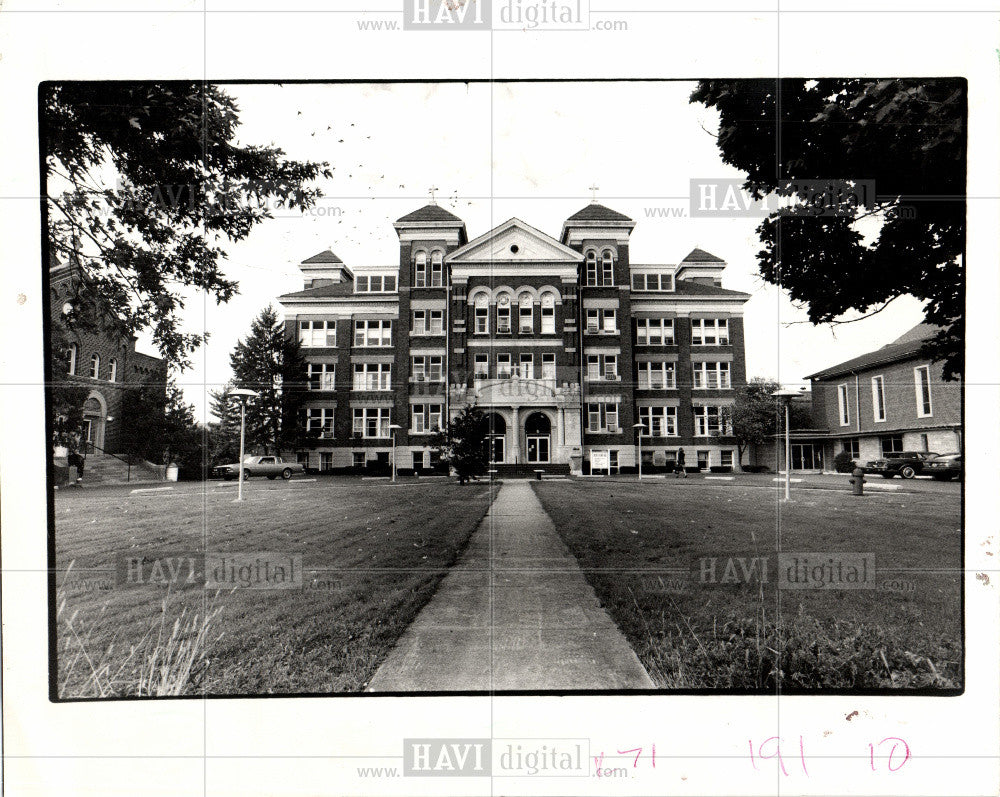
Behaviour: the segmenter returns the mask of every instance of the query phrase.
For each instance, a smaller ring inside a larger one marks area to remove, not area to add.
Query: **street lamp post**
[[[780,389],[773,392],[772,396],[779,398],[784,406],[784,425],[785,429],[784,440],[785,483],[784,490],[784,501],[790,501],[790,479],[791,473],[790,450],[790,409],[791,401],[794,396],[800,395],[799,391],[784,389]]]
[[[241,414],[240,435],[239,469],[238,478],[238,492],[237,501],[243,501],[244,461],[245,439],[245,411],[247,403],[250,399],[257,397],[259,394],[255,391],[247,389],[235,389],[230,392],[230,398],[235,398],[239,400]]]
[[[632,427],[638,431],[638,480],[642,481],[642,439],[644,428],[645,430],[644,424],[640,423],[635,423]]]
[[[392,472],[391,481],[396,482],[397,477],[396,454],[396,431],[402,428],[399,424],[390,424],[389,428],[391,432],[392,446],[392,451],[391,455],[392,463]]]

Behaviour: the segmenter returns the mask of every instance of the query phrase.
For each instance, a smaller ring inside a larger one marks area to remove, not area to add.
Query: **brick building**
[[[162,360],[135,351],[136,338],[122,330],[116,318],[103,314],[94,325],[79,325],[70,329],[62,321],[63,315],[78,301],[79,284],[76,269],[71,264],[54,262],[49,271],[50,309],[54,348],[66,346],[61,355],[52,359],[52,378],[57,381],[64,378],[89,388],[89,394],[84,405],[84,437],[87,444],[86,453],[96,455],[121,453],[123,445],[122,417],[121,408],[129,392],[150,380],[160,385],[164,384],[166,371]]]
[[[833,470],[834,456],[844,450],[860,464],[900,451],[960,452],[962,448],[962,420],[961,381],[943,381],[941,363],[933,362],[922,354],[923,342],[935,333],[936,327],[920,324],[885,346],[811,375],[812,429],[791,432],[791,457],[793,470]],[[757,462],[774,466],[777,453],[773,445],[757,451]]]
[[[280,296],[289,333],[298,335],[309,363],[310,387],[316,393],[305,409],[305,424],[323,438],[299,456],[311,468],[326,470],[388,464],[394,431],[399,468],[429,468],[435,456],[432,433],[472,402],[491,415],[491,458],[500,467],[615,471],[636,466],[638,437],[634,424],[643,423],[643,461],[663,467],[683,446],[688,466],[735,466],[735,442],[725,433],[722,407],[732,402],[733,389],[745,382],[742,310],[749,295],[721,288],[722,260],[697,248],[676,265],[631,264],[628,245],[635,223],[624,215],[594,202],[565,220],[558,240],[514,218],[470,241],[463,220],[433,203],[396,220],[400,262],[386,267],[349,267],[329,250],[301,262],[305,290]]]

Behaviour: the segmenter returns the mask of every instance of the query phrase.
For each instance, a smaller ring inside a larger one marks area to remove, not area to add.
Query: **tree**
[[[307,378],[305,361],[296,338],[287,335],[273,307],[268,305],[253,322],[248,337],[237,344],[230,358],[234,387],[254,390],[260,395],[247,403],[246,416],[246,438],[250,443],[259,447],[266,453],[281,454],[282,450],[295,445],[299,438],[298,412],[304,398]]]
[[[446,448],[449,460],[458,475],[460,484],[464,484],[471,477],[485,474],[487,463],[486,443],[489,432],[489,419],[476,405],[467,405],[449,424]]]
[[[761,445],[772,439],[775,433],[776,412],[778,405],[773,393],[781,387],[777,382],[756,376],[745,385],[736,390],[734,402],[727,410],[728,418],[738,449],[738,462],[742,466],[744,453],[752,445]]]
[[[66,447],[69,453],[76,453],[83,431],[83,409],[90,392],[89,387],[66,381],[64,382],[55,382],[50,385],[51,408],[53,421],[53,445]]]
[[[213,465],[237,461],[239,453],[240,415],[237,403],[232,395],[233,386],[231,382],[223,386],[220,390],[210,391],[212,414],[219,419],[217,423],[208,424],[208,456]]]
[[[194,407],[184,401],[183,392],[171,378],[164,384],[150,381],[134,392],[122,406],[125,453],[132,459],[142,459],[159,464],[177,464],[182,476],[189,478],[201,477],[205,463],[205,429],[196,421]]]
[[[748,174],[744,187],[757,200],[769,195],[808,198],[796,190],[793,181],[874,180],[874,189],[855,204],[847,197],[820,216],[815,207],[801,204],[770,213],[757,229],[764,247],[757,255],[761,277],[787,290],[792,300],[806,304],[811,323],[845,323],[841,316],[852,310],[872,316],[900,296],[910,295],[924,302],[926,321],[941,328],[926,347],[926,355],[943,360],[946,379],[962,373],[964,281],[967,83],[961,79],[701,80],[690,98],[720,112],[718,142],[723,161]]]
[[[129,335],[148,328],[166,361],[183,369],[206,335],[182,333],[179,318],[186,289],[199,288],[220,303],[230,300],[239,286],[221,271],[225,242],[242,240],[276,208],[310,208],[322,192],[308,183],[332,175],[328,164],[288,160],[278,147],[238,144],[239,108],[222,88],[197,82],[137,83],[75,82],[42,85],[43,147],[46,156],[47,222],[51,253],[80,267],[80,298],[72,302],[76,319],[83,319],[88,297],[100,296],[105,311],[121,319]]]

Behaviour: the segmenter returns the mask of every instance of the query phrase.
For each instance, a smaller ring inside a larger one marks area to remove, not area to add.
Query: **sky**
[[[840,326],[808,324],[805,312],[757,275],[757,218],[688,217],[690,179],[745,177],[722,162],[714,137],[719,118],[713,110],[688,102],[693,82],[227,85],[240,109],[239,143],[278,146],[291,158],[330,162],[334,177],[318,181],[325,198],[308,214],[278,210],[241,242],[226,244],[225,274],[240,283],[240,294],[223,306],[191,293],[182,316],[187,331],[209,331],[211,340],[194,355],[194,366],[177,377],[186,397],[203,419],[208,408],[207,392],[230,379],[229,355],[257,313],[282,294],[304,287],[297,263],[329,247],[349,266],[398,265],[398,239],[391,222],[430,201],[429,189],[436,188],[436,202],[465,220],[470,240],[514,216],[558,239],[563,221],[592,200],[597,185],[596,200],[636,220],[630,243],[631,263],[677,264],[696,245],[726,260],[722,286],[753,294],[745,309],[747,373],[798,388],[807,375],[890,342],[923,320],[920,302],[903,298],[873,318]],[[140,339],[139,349],[155,354],[148,340]]]

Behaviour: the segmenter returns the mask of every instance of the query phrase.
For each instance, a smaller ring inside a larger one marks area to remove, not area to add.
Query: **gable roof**
[[[354,287],[352,282],[342,282],[304,290],[286,294],[278,297],[279,302],[286,299],[311,298],[330,298],[354,296]]]
[[[478,237],[446,256],[446,262],[476,262],[478,253],[483,262],[497,260],[535,262],[582,262],[583,256],[580,252],[565,245],[545,233],[515,217]],[[502,258],[493,253],[491,243],[495,246],[498,239],[508,235],[512,236],[519,234],[537,244],[532,252],[505,253]],[[548,256],[539,256],[539,251],[544,251]],[[487,249],[491,250],[484,255],[480,254]]]
[[[696,247],[680,262],[683,263],[726,263],[722,259],[708,252]]]
[[[750,294],[743,292],[724,288],[710,284],[695,282],[691,280],[681,279],[675,280],[675,289],[674,293],[679,295],[698,296],[741,297],[747,300],[751,298]]]
[[[330,249],[326,249],[300,262],[302,265],[315,264],[338,264],[343,265],[343,261],[334,253]]]
[[[920,324],[893,342],[875,350],[830,367],[806,377],[808,379],[824,379],[896,362],[904,361],[918,357],[927,339],[934,335],[937,328],[929,324]]]
[[[622,222],[634,224],[633,220],[627,216],[619,212],[613,210],[596,202],[595,201],[583,208],[572,215],[567,219],[567,223],[572,222],[584,222],[588,221],[609,222]]]
[[[414,222],[456,222],[464,227],[464,222],[458,217],[436,204],[432,203],[422,207],[403,216],[396,221],[396,224]]]

